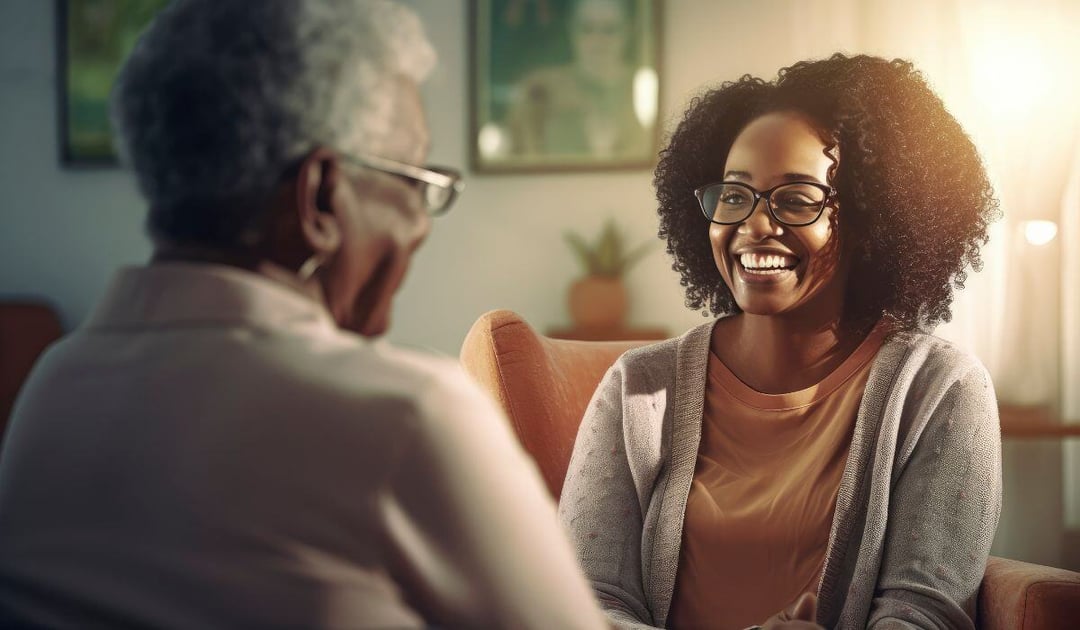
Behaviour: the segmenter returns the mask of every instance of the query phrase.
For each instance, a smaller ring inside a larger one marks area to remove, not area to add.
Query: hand
[[[793,603],[780,612],[770,618],[760,627],[764,630],[823,630],[823,627],[816,623],[817,596],[812,591],[803,594]]]

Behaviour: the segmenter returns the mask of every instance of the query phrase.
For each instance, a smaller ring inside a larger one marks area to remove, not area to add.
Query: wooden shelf
[[[1048,409],[1044,407],[1035,407],[1000,404],[999,410],[1002,438],[1031,439],[1062,439],[1074,437],[1080,437],[1080,423],[1065,423]]]

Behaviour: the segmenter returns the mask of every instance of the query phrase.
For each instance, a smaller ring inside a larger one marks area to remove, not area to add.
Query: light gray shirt
[[[421,627],[426,622],[451,627],[596,628],[604,620],[577,566],[535,466],[515,440],[503,415],[452,361],[411,353],[339,330],[323,306],[283,285],[245,271],[214,265],[166,264],[121,271],[91,320],[41,358],[18,400],[0,463],[0,610],[47,627],[298,628]]]
[[[972,628],[977,595],[999,516],[1001,501],[1001,451],[996,401],[989,375],[978,360],[941,339],[922,333],[899,333],[887,340],[875,358],[857,417],[852,443],[840,486],[819,589],[818,623],[835,628]],[[670,607],[678,563],[685,510],[700,441],[709,345],[713,323],[694,328],[681,337],[626,352],[605,375],[586,411],[575,445],[558,511],[596,593],[609,616],[619,627],[663,627]]]

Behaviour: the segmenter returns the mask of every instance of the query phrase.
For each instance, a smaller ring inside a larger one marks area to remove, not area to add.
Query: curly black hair
[[[661,154],[655,174],[661,237],[686,290],[687,307],[718,315],[740,311],[716,267],[705,220],[692,191],[719,178],[736,135],[752,120],[770,111],[795,110],[811,118],[829,151],[839,149],[839,164],[830,172],[831,184],[837,189],[839,210],[834,216],[841,255],[852,259],[845,299],[844,324],[862,327],[887,316],[902,330],[924,329],[951,318],[952,288],[963,289],[967,268],[981,269],[980,247],[988,241],[987,228],[1001,213],[982,160],[970,138],[910,62],[863,55],[849,56],[838,53],[827,59],[800,62],[779,71],[777,79],[770,82],[747,75],[694,98]]]

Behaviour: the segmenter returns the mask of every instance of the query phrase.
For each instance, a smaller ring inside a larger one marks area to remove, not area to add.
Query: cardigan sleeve
[[[974,629],[975,603],[1001,510],[1001,451],[997,404],[988,372],[978,363],[952,385],[933,411],[892,491],[883,558],[867,625],[874,630],[897,628]]]
[[[647,606],[643,586],[641,553],[644,507],[640,503],[627,458],[623,427],[623,387],[620,363],[615,364],[605,375],[588,406],[579,429],[559,504],[559,516],[594,592],[610,621],[618,628],[650,628],[654,622]]]

